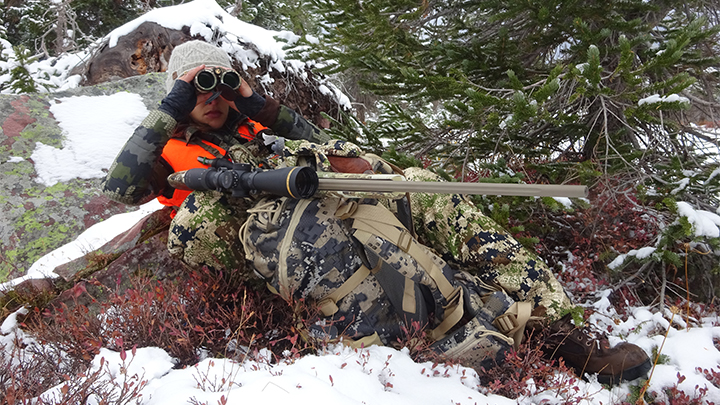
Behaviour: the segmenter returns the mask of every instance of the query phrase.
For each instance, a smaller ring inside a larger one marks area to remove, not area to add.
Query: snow
[[[153,22],[165,27],[178,30],[185,26],[189,26],[191,35],[201,35],[206,40],[212,43],[214,34],[217,36],[228,35],[230,41],[253,43],[262,54],[271,56],[273,60],[285,58],[284,44],[277,41],[274,36],[279,35],[282,39],[296,40],[292,33],[267,30],[257,26],[243,22],[233,17],[228,13],[213,0],[196,0],[181,5],[151,10],[142,17],[134,20],[114,30],[108,37],[110,47],[114,47],[121,36],[129,34],[144,22]],[[244,61],[246,65],[255,67],[256,59],[249,55]],[[227,47],[225,51],[232,51]]]
[[[689,203],[680,201],[677,204],[679,215],[686,217],[688,221],[693,227],[695,236],[716,237],[714,238],[720,237],[720,231],[717,226],[720,226],[720,216],[711,212],[703,210],[695,210]]]
[[[301,38],[290,31],[279,31],[269,30],[241,21],[233,17],[213,0],[195,0],[179,5],[151,10],[144,15],[117,28],[85,50],[55,58],[49,58],[29,63],[28,70],[37,83],[49,87],[39,89],[42,91],[71,89],[78,86],[81,80],[79,75],[69,75],[70,70],[82,63],[90,56],[92,51],[106,44],[110,47],[114,47],[122,36],[127,35],[143,23],[152,22],[171,29],[180,29],[184,26],[190,27],[190,34],[200,36],[209,42],[216,44],[237,60],[244,69],[259,67],[260,56],[270,58],[269,69],[284,73],[288,71],[301,79],[307,79],[306,62],[286,58],[287,48],[295,44]],[[337,96],[336,102],[344,109],[351,109],[350,101],[335,85],[318,75],[316,79],[320,80],[329,90],[327,94]],[[0,68],[8,71],[16,64],[11,44],[0,41],[0,50],[9,55],[8,62],[0,62]],[[10,81],[10,73],[0,76],[0,82]],[[273,81],[268,78],[259,81],[266,85]],[[14,90],[7,88],[3,93],[12,93]],[[271,91],[266,86],[265,91]]]
[[[83,256],[90,252],[98,249],[118,235],[128,230],[144,217],[163,207],[156,199],[141,206],[137,210],[117,215],[91,226],[79,235],[73,242],[52,251],[39,259],[29,268],[24,276],[0,284],[0,291],[10,288],[27,279],[42,278],[57,278],[58,274],[51,272],[58,266]]]
[[[650,96],[643,98],[638,101],[638,105],[648,104],[663,103],[678,102],[684,104],[689,104],[690,102],[688,98],[674,94],[666,96],[660,96],[659,94],[655,94]]]
[[[243,362],[226,359],[205,359],[194,367],[176,371],[167,353],[157,348],[139,348],[135,355],[128,353],[126,362],[133,361],[126,374],[119,375],[120,354],[106,349],[95,359],[96,368],[101,358],[105,358],[108,376],[121,385],[122,379],[137,374],[138,379],[148,381],[143,390],[142,404],[167,404],[186,403],[193,397],[201,402],[216,403],[223,395],[231,405],[256,400],[271,404],[286,404],[290,400],[299,405],[314,403],[320,398],[335,404],[458,404],[562,403],[567,399],[557,393],[539,392],[532,397],[515,400],[482,394],[475,371],[465,367],[413,363],[407,352],[384,347],[371,347],[357,351],[340,346],[330,348],[316,356],[307,356],[295,362],[288,361],[272,364],[260,359],[248,358]],[[64,131],[65,141],[59,149],[40,144],[38,148],[49,152],[32,156],[43,182],[66,180],[70,177],[100,177],[146,111],[138,95],[119,93],[111,96],[61,98],[51,109]],[[676,315],[662,353],[670,356],[670,363],[657,366],[649,389],[660,392],[661,388],[676,385],[678,372],[687,378],[680,386],[692,395],[695,385],[709,388],[708,399],[720,402],[720,389],[711,385],[695,367],[720,370],[720,354],[712,340],[720,338],[717,318],[701,320],[702,327],[686,329],[680,315]],[[36,262],[24,277],[8,282],[0,288],[7,288],[29,278],[54,277],[54,267],[98,248],[161,206],[154,200],[133,212],[118,215],[90,227],[73,242],[50,253]],[[589,304],[596,312],[591,321],[603,329],[611,331],[611,342],[616,344],[623,340],[639,345],[649,354],[663,343],[663,333],[670,325],[671,314],[654,313],[639,307],[627,321],[621,322],[608,299],[610,290],[606,290]],[[578,381],[576,397],[587,396],[586,404],[607,404],[622,400],[629,392],[629,382],[612,389],[604,388],[590,377],[590,382]],[[696,235],[715,235],[720,225],[720,215],[694,208],[688,203],[680,202],[677,210],[693,225]],[[28,339],[16,325],[16,314],[11,314],[1,326],[0,344],[11,343],[15,335]],[[645,259],[654,253],[655,247],[645,247],[618,257],[620,263],[628,256]],[[94,119],[105,118],[103,132],[97,132],[97,125],[79,125]],[[84,153],[81,143],[90,141],[93,153]],[[54,179],[50,174],[60,172],[59,165],[68,176]],[[57,388],[45,394],[50,397],[59,393]],[[222,375],[226,376],[226,383],[219,383]]]
[[[624,383],[610,389],[602,386],[590,375],[586,381],[575,381],[576,392],[534,392],[532,396],[515,400],[482,393],[477,374],[471,369],[459,366],[414,362],[405,350],[373,346],[361,349],[352,349],[339,345],[295,361],[285,360],[272,363],[261,355],[238,360],[224,359],[204,359],[193,367],[174,369],[175,361],[164,351],[153,346],[122,354],[104,348],[93,361],[91,372],[100,370],[107,381],[120,389],[125,381],[144,381],[140,404],[216,403],[241,404],[247,403],[313,405],[319,402],[343,405],[359,404],[388,405],[581,403],[590,405],[616,403],[625,400],[635,382]],[[696,368],[720,370],[720,352],[714,343],[720,338],[719,320],[717,316],[697,320],[688,329],[682,313],[654,312],[647,308],[634,308],[626,321],[619,317],[608,298],[611,290],[604,290],[585,305],[595,310],[590,322],[609,333],[612,344],[627,341],[638,345],[649,354],[660,347],[669,360],[654,369],[649,390],[663,396],[663,389],[678,384],[678,373],[686,378],[678,387],[693,396],[697,386],[709,389],[705,400],[720,402],[720,389],[709,382]],[[111,96],[59,98],[50,110],[60,123],[65,139],[60,149],[38,143],[33,158],[40,182],[47,185],[73,178],[99,178],[147,111],[136,94],[119,93]],[[112,42],[145,20],[170,27],[189,25],[202,36],[217,31],[254,44],[259,51],[282,61],[285,55],[282,45],[273,39],[278,34],[239,21],[231,17],[210,0],[197,0],[183,5],[152,11],[142,19],[127,24],[110,34]],[[46,255],[29,268],[25,276],[0,286],[2,290],[28,278],[54,277],[53,268],[98,248],[161,206],[153,201],[132,212],[115,216],[89,228],[74,241]],[[696,236],[717,237],[720,218],[717,214],[693,208],[688,202],[678,202],[678,211],[693,227]],[[17,315],[28,310],[22,309],[6,317],[0,328],[0,344],[11,350],[16,341],[40,345],[18,327]],[[609,267],[616,268],[628,257],[647,258],[655,252],[655,247],[645,247],[619,256]],[[79,78],[63,73],[54,79],[60,89],[76,86]],[[57,398],[62,391],[60,385],[43,394],[43,399]],[[256,55],[245,51],[241,59],[250,66],[256,59]],[[653,96],[640,103],[683,100]],[[240,48],[224,43],[228,51],[240,53]],[[57,70],[74,66],[66,60]],[[296,39],[286,33],[280,36],[291,42]],[[7,162],[21,162],[22,158],[12,157]],[[342,94],[327,86],[325,91]],[[99,398],[91,398],[88,403],[98,403]],[[558,379],[570,378],[559,374]]]
[[[573,204],[572,200],[570,198],[564,197],[553,197],[553,199],[562,205],[566,208],[572,208]]]
[[[650,256],[655,252],[656,248],[654,247],[642,247],[644,248],[630,250],[628,253],[619,255],[607,266],[611,269],[615,269],[621,265],[627,257],[635,257],[638,259],[642,259],[646,258]],[[702,223],[703,225],[706,223]]]
[[[194,367],[181,370],[169,370],[166,376],[149,384],[148,389],[156,394],[146,404],[184,403],[191,396],[202,402],[215,403],[224,395],[229,403],[307,404],[316,403],[320,397],[324,403],[339,404],[365,404],[409,405],[422,403],[497,404],[509,404],[514,402],[498,396],[487,397],[474,390],[474,378],[460,367],[434,366],[430,363],[418,364],[413,362],[406,353],[388,348],[375,346],[357,351],[338,345],[318,356],[308,355],[294,362],[285,362],[275,365],[254,361],[237,362],[225,359],[206,359]]]
[[[108,96],[59,98],[50,107],[50,111],[60,124],[65,139],[62,149],[38,143],[31,157],[35,164],[39,182],[47,186],[77,178],[87,179],[104,177],[103,169],[109,168],[128,136],[149,113],[139,95],[125,92],[121,92]],[[93,112],[79,115],[78,111]]]
[[[311,405],[322,398],[323,402],[335,404],[421,405],[450,404],[557,404],[577,401],[583,404],[609,404],[624,400],[630,392],[631,384],[639,385],[642,381],[625,383],[609,389],[600,385],[593,376],[588,376],[588,381],[574,381],[575,392],[537,391],[528,397],[515,400],[484,393],[474,370],[462,366],[413,362],[406,349],[398,350],[387,347],[372,346],[360,349],[353,349],[340,345],[333,345],[315,355],[308,355],[293,361],[269,362],[263,353],[240,360],[207,358],[192,367],[174,369],[175,361],[163,350],[153,347],[141,348],[123,354],[103,348],[93,361],[90,371],[102,370],[102,380],[109,382],[118,391],[126,381],[144,382],[139,404],[160,405],[183,403],[220,403],[222,397],[230,404],[254,403]],[[662,346],[662,353],[670,358],[667,363],[657,365],[653,372],[649,391],[663,395],[661,389],[677,385],[679,374],[686,378],[677,387],[692,396],[697,386],[708,388],[707,401],[720,401],[720,390],[703,377],[702,370],[719,370],[720,353],[712,340],[720,337],[717,317],[699,320],[701,327],[686,328],[680,314],[674,316],[673,328],[669,319],[674,315],[655,313],[640,307],[625,322],[615,322],[615,312],[607,303],[608,289],[595,307],[596,312],[590,320],[602,328],[613,324],[614,345],[624,340],[638,345],[649,353],[655,348]],[[16,314],[11,314],[1,326],[0,344],[12,345],[15,338],[28,344],[38,344],[17,328]],[[61,386],[57,386],[42,394],[44,400],[59,398]],[[558,379],[570,379],[568,375],[557,375]],[[667,340],[662,335],[668,329]]]

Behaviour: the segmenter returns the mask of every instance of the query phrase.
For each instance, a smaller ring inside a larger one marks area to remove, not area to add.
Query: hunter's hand
[[[181,80],[187,83],[193,84],[193,81],[196,75],[206,67],[204,64],[190,70],[178,78],[178,80]]]
[[[265,105],[265,98],[254,91],[246,81],[242,80],[240,87],[238,89],[239,95],[230,106],[237,111],[251,118],[252,118],[260,112]]]
[[[195,87],[192,82],[198,72],[205,68],[204,64],[188,71],[176,80],[171,91],[162,101],[158,109],[168,114],[178,122],[188,117],[197,104],[197,96]]]
[[[241,79],[241,84],[238,90],[241,96],[241,97],[246,98],[251,97],[253,94],[253,90],[247,82],[247,81]]]

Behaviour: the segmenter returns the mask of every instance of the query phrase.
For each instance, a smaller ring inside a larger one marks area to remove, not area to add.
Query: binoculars
[[[197,74],[194,79],[194,84],[199,91],[205,93],[212,91],[220,84],[224,84],[234,90],[236,90],[241,86],[242,80],[237,72],[233,70],[228,70],[218,67],[213,67],[211,68],[206,68],[199,72]]]

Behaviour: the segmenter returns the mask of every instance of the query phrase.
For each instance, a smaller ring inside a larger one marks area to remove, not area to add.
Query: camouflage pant
[[[483,215],[472,202],[458,195],[452,195],[413,193],[411,199],[415,227],[420,238],[447,260],[480,277],[483,281],[501,286],[515,301],[528,301],[533,303],[537,315],[545,314],[553,319],[560,311],[571,308],[572,304],[552,272],[542,260],[525,248],[491,219]],[[439,181],[438,176],[431,172],[417,168],[409,168],[403,172],[409,181]]]
[[[192,267],[200,268],[204,265],[214,269],[243,270],[245,261],[242,244],[238,236],[240,227],[247,218],[246,210],[252,205],[250,200],[236,198],[214,191],[194,192],[189,195],[178,210],[176,215],[171,223],[167,243],[170,254],[182,260]]]

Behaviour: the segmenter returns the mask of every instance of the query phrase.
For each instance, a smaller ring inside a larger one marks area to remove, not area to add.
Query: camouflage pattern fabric
[[[411,197],[414,217],[419,238],[441,254],[445,259],[458,264],[460,268],[469,270],[476,274],[486,283],[496,285],[507,291],[515,300],[532,302],[536,315],[546,315],[552,318],[572,306],[562,287],[547,266],[535,255],[524,248],[493,221],[485,216],[470,202],[460,196],[435,194],[413,193]],[[330,142],[324,145],[316,145],[306,141],[295,141],[295,150],[305,153],[319,150],[321,155],[334,154],[356,156],[362,153],[355,145],[341,142]],[[428,171],[416,168],[411,168],[404,171],[408,180],[421,181],[440,181],[436,175]],[[233,241],[228,241],[224,243],[228,245]]]
[[[254,167],[260,166],[263,160],[260,158],[261,152],[257,149],[257,145],[254,143],[248,143],[250,144],[238,145],[233,145],[227,150],[227,154],[233,162],[238,162],[247,163]]]
[[[332,140],[325,143],[317,143],[306,140],[285,140],[284,145],[283,153],[273,158],[273,165],[288,167],[302,165],[310,166],[321,172],[333,172],[332,168],[327,156],[358,157],[364,154],[360,147],[350,142],[338,140]]]
[[[319,199],[297,200],[281,198],[262,201],[249,211],[250,217],[242,232],[242,236],[246,254],[252,265],[280,295],[286,298],[294,297],[319,302],[350,278],[363,264],[347,227],[334,213],[338,205],[339,199]],[[352,291],[337,303],[338,311],[328,317],[328,321],[345,335],[354,338],[370,336],[378,332],[384,345],[399,335],[402,322],[385,299],[381,299],[382,290],[376,277],[371,274]]]
[[[157,110],[150,113],[135,131],[111,166],[107,175],[102,184],[103,191],[112,200],[131,205],[138,205],[150,201],[161,194],[156,173],[157,163],[164,147],[177,124],[175,120],[167,114]]]
[[[499,332],[492,324],[493,320],[504,313],[512,305],[512,301],[507,295],[500,291],[493,293],[488,297],[488,291],[478,291],[473,289],[473,284],[469,283],[465,291],[468,298],[468,312],[472,318],[432,345],[433,350],[451,359],[458,360],[463,364],[472,367],[481,375],[484,371],[504,362],[507,354],[514,343],[512,339]],[[464,282],[468,284],[468,279],[462,278]],[[476,306],[479,302],[482,305]],[[486,297],[483,301],[482,297]]]
[[[262,136],[248,143],[238,132],[238,127],[246,121],[247,117],[231,109],[225,125],[218,130],[204,131],[187,123],[179,123],[168,114],[158,110],[152,111],[135,131],[118,155],[102,184],[103,191],[112,200],[131,205],[140,205],[157,197],[172,189],[165,178],[172,172],[171,167],[161,157],[164,146],[171,137],[179,137],[190,143],[202,144],[200,140],[212,143],[225,150],[229,150],[235,146],[244,145],[252,156],[264,158],[269,152],[264,146]],[[279,114],[273,123],[261,123],[287,139],[302,139],[322,143],[330,139],[327,135],[296,112],[284,106],[280,106]],[[233,160],[237,163],[253,163],[243,160]]]
[[[330,196],[317,199],[297,200],[282,198],[265,198],[254,204],[250,200],[234,199],[216,192],[194,192],[183,204],[172,224],[168,244],[169,251],[191,265],[241,269],[246,258],[281,296],[306,299],[321,306],[361,268],[372,269],[358,284],[334,303],[334,312],[326,314],[331,328],[352,339],[360,339],[377,336],[381,344],[392,345],[403,335],[403,328],[415,321],[431,330],[442,322],[449,303],[425,269],[411,256],[390,241],[376,235],[360,243],[352,234],[356,231],[350,220],[335,216],[344,199]],[[433,344],[433,349],[449,357],[459,359],[480,372],[501,362],[514,342],[492,325],[496,318],[505,313],[515,300],[532,302],[535,307],[551,316],[570,306],[569,300],[548,268],[466,199],[456,195],[434,195],[418,193],[412,195],[415,222],[421,238],[437,251],[474,274],[454,270],[440,257],[424,249],[453,287],[463,291],[465,320]],[[331,142],[321,145],[298,140],[295,150],[308,155],[322,168],[322,157],[336,153],[354,157],[363,155],[353,144]],[[404,172],[409,180],[439,181],[438,177],[428,171],[412,168]],[[407,310],[403,300],[409,291],[413,299],[412,310]],[[234,152],[241,159],[250,151],[237,147]]]
[[[182,260],[190,266],[198,268],[205,266],[215,269],[232,270],[245,270],[245,263],[242,245],[238,236],[241,226],[247,217],[246,210],[251,206],[252,201],[248,199],[233,198],[223,193],[212,191],[196,192],[192,193],[187,197],[171,222],[167,245],[171,255]]]
[[[246,254],[252,265],[280,295],[286,298],[304,299],[325,308],[328,297],[345,288],[348,280],[359,272],[362,266],[372,269],[332,306],[333,311],[326,313],[328,324],[348,338],[358,340],[376,335],[383,345],[394,345],[414,323],[433,331],[443,322],[451,305],[429,271],[413,256],[382,236],[365,234],[360,240],[353,238],[364,231],[355,228],[358,218],[342,219],[346,207],[340,198],[297,200],[283,198],[263,200],[249,211],[249,218],[241,232]],[[441,272],[433,277],[440,276],[460,296],[461,310],[458,322],[464,313],[467,320],[447,334],[439,335],[433,349],[478,370],[487,369],[502,361],[514,342],[491,324],[513,304],[513,300],[503,292],[485,285],[469,274],[456,272],[427,248],[422,251]],[[407,295],[413,296],[408,307]]]
[[[422,240],[437,251],[445,258],[479,276],[484,282],[497,285],[509,293],[515,300],[532,302],[535,307],[534,314],[555,318],[563,311],[571,308],[572,304],[552,272],[542,260],[525,248],[492,220],[481,213],[471,202],[459,195],[449,195],[418,193],[411,193],[411,202],[416,229]],[[410,168],[403,171],[409,181],[440,181],[440,177],[429,171],[417,168]]]
[[[280,104],[277,118],[274,124],[271,128],[277,135],[285,138],[298,140],[302,139],[320,143],[329,142],[331,138],[319,128],[308,121],[298,113],[286,106]]]

